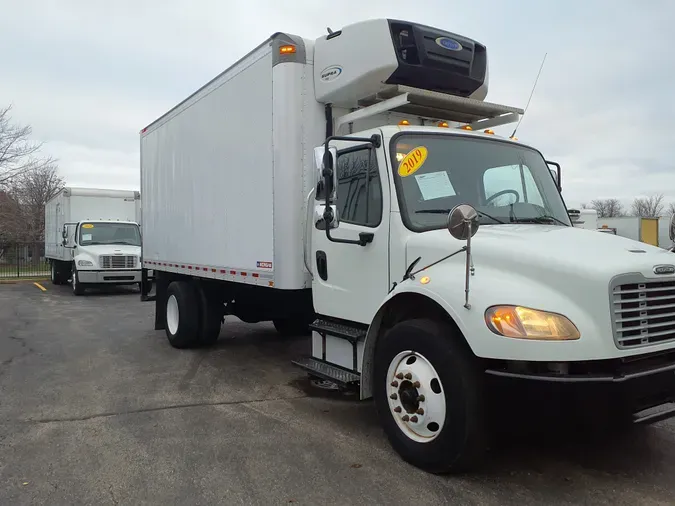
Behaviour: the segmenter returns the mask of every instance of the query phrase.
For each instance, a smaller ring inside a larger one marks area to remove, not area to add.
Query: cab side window
[[[338,153],[337,162],[337,205],[340,221],[368,227],[377,227],[381,222],[383,210],[382,203],[382,191],[375,151],[369,148],[360,148],[356,150],[346,150]]]

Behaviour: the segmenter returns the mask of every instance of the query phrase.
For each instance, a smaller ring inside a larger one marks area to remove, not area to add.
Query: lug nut
[[[394,393],[390,395],[390,399],[395,400],[397,400],[398,397],[396,393]]]
[[[394,408],[394,412],[399,413],[403,410],[402,409],[400,406],[398,406]]]
[[[424,409],[420,408],[416,411],[416,414],[423,415],[424,415]]]
[[[396,378],[400,380],[403,379],[404,379],[404,377],[403,373],[398,373],[396,376]]]
[[[402,421],[407,422],[411,419],[409,417],[408,415],[404,415],[402,418]]]
[[[419,381],[415,381],[413,384],[414,387],[416,388],[420,388],[421,385]]]
[[[425,396],[423,395],[419,395],[417,399],[418,402],[424,402],[425,400]]]
[[[418,422],[418,417],[416,416],[412,416],[410,419],[411,422],[416,423]]]
[[[412,379],[412,374],[410,373],[406,373],[408,374],[405,374],[404,378],[409,380]]]
[[[399,385],[398,381],[393,381],[391,384],[392,387],[398,387]]]

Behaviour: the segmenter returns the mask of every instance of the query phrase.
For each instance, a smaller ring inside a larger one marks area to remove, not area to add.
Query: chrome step
[[[311,357],[303,357],[293,361],[292,364],[303,369],[311,374],[333,382],[341,386],[349,386],[357,384],[361,378],[359,374]]]

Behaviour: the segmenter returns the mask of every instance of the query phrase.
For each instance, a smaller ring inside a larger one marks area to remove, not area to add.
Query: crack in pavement
[[[307,398],[308,394],[298,395],[299,396],[266,398],[232,401],[222,401],[191,403],[170,405],[119,411],[115,412],[106,412],[74,417],[31,419],[17,420],[16,422],[31,424],[41,424],[86,421],[94,419],[154,412],[169,410],[191,408],[217,406],[256,404],[260,403]],[[11,420],[6,420],[5,423],[11,423]]]

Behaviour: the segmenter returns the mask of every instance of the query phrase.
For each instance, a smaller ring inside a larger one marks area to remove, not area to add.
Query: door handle
[[[327,256],[325,252],[326,251],[318,250],[316,252],[316,256],[317,272],[322,280],[327,281],[328,276],[327,265]]]

